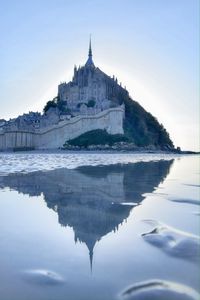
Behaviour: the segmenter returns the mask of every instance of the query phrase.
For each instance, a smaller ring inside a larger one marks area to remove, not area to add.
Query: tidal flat
[[[183,300],[200,299],[200,239],[199,235],[200,215],[200,183],[199,156],[195,155],[124,153],[52,153],[28,152],[26,153],[0,153],[0,299],[5,300],[105,300],[136,299]]]

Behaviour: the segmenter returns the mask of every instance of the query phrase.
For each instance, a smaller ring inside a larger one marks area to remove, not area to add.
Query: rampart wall
[[[121,105],[120,107],[111,108],[103,111],[95,115],[85,115],[75,117],[68,120],[61,121],[57,124],[37,130],[32,132],[24,130],[17,130],[2,132],[0,132],[0,150],[4,151],[5,150],[22,149],[26,150],[31,149],[57,149],[63,146],[66,141],[74,138],[88,131],[98,129],[104,129],[110,134],[123,134],[123,125],[124,109]]]

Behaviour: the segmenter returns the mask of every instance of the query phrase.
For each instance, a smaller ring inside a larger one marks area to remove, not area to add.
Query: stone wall
[[[20,131],[9,131],[11,132],[0,133],[0,150],[4,150],[21,149],[31,149],[35,148],[35,134],[34,132]]]
[[[0,132],[0,150],[23,149],[56,149],[62,147],[66,140],[72,139],[88,131],[98,129],[106,129],[109,134],[123,134],[123,128],[124,106],[119,106],[121,107],[111,108],[101,112],[95,115],[87,116],[78,116],[71,119],[62,121],[55,125],[50,126],[39,130],[34,132],[22,131],[18,131]]]

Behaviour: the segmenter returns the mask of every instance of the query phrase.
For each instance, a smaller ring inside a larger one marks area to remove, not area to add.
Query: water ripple
[[[176,157],[176,155],[166,154],[156,154],[126,153],[87,153],[89,152],[81,153],[62,153],[64,152],[56,153],[49,153],[31,152],[23,153],[0,153],[0,175],[5,175],[13,173],[28,173],[38,171],[43,171],[56,169],[60,168],[64,168],[73,169],[82,166],[112,165],[113,164],[125,164],[138,162],[142,161],[146,162],[151,161],[166,160],[170,160]]]

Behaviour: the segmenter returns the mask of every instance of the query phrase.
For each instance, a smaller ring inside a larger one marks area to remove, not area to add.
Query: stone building
[[[124,105],[123,103],[128,94],[127,90],[122,87],[114,76],[110,77],[95,66],[92,58],[91,39],[89,45],[89,52],[87,61],[84,66],[77,68],[75,65],[72,81],[65,83],[61,83],[58,87],[58,96],[52,101],[48,101],[47,108],[43,114],[38,112],[30,112],[17,117],[8,121],[0,120],[0,150],[15,149],[44,149],[61,148],[65,142],[89,131],[99,129],[105,130],[110,134],[123,134]]]
[[[95,65],[93,61],[92,56],[91,40],[90,39],[88,58],[84,66],[77,68],[75,65],[72,81],[66,83],[61,83],[58,87],[58,102],[61,101],[64,103],[67,112],[73,115],[89,115],[98,113],[109,108],[121,105],[123,102],[124,97],[128,96],[128,91],[118,84],[117,78],[108,76],[97,67]]]

